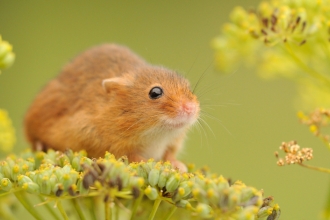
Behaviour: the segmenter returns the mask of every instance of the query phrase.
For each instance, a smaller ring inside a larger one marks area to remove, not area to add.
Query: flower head
[[[321,106],[330,107],[330,101],[327,97],[330,92],[330,80],[328,60],[330,59],[330,0],[319,1],[301,0],[302,1],[288,0],[271,0],[261,2],[257,8],[253,10],[246,10],[240,7],[235,8],[230,16],[231,22],[224,25],[221,34],[213,40],[212,45],[216,52],[215,54],[216,64],[219,70],[226,72],[231,72],[239,68],[242,64],[247,67],[256,67],[258,74],[264,78],[269,78],[277,76],[281,76],[298,81],[301,88],[299,87],[302,96],[301,100],[305,101],[305,106]]]
[[[154,207],[153,203],[158,204],[163,200],[169,206],[186,210],[193,215],[203,218],[218,218],[223,217],[235,219],[256,219],[262,204],[262,192],[239,181],[233,183],[224,177],[210,173],[209,169],[204,168],[191,173],[181,173],[168,162],[150,160],[138,163],[129,163],[126,157],[116,159],[113,155],[106,153],[105,157],[92,160],[86,157],[85,152],[76,152],[68,151],[64,153],[52,150],[46,152],[37,152],[25,151],[21,157],[14,155],[8,156],[5,160],[0,162],[0,191],[8,193],[23,190],[30,194],[41,195],[50,201],[54,200],[58,202],[62,199],[69,199],[91,197],[99,198],[105,203],[115,204],[120,201],[119,206],[131,207],[133,201],[135,212],[138,207],[139,203],[143,203],[143,209],[139,209],[138,219],[145,219]],[[262,216],[271,216],[273,212],[268,212]]]
[[[0,110],[0,151],[9,152],[10,152],[14,145],[16,141],[15,132],[14,127],[13,129],[12,123],[9,117],[8,118],[8,114],[5,110],[1,109]]]
[[[291,141],[287,143],[285,142],[283,142],[279,148],[282,151],[286,154],[284,159],[280,158],[278,152],[275,152],[275,155],[278,159],[277,164],[280,166],[284,166],[286,163],[287,165],[294,164],[300,164],[304,162],[305,161],[311,160],[313,157],[313,149],[311,148],[304,148],[300,149],[300,147],[295,141]]]
[[[15,59],[15,55],[12,51],[12,45],[10,44],[6,41],[2,41],[1,34],[0,37],[0,69],[4,69],[10,67],[13,63]],[[1,70],[0,72],[1,74]]]
[[[330,109],[318,108],[312,112],[308,115],[306,115],[302,112],[297,113],[299,118],[301,122],[301,123],[307,125],[312,133],[316,136],[321,138],[326,144],[329,148],[330,142],[330,138],[329,134],[324,133],[323,129],[328,126],[330,125]]]

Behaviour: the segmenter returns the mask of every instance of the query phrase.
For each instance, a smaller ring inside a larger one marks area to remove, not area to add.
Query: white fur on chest
[[[165,153],[168,147],[173,145],[176,141],[175,140],[181,136],[184,129],[174,129],[170,131],[169,131],[150,129],[143,134],[144,143],[142,156],[145,158],[152,158],[156,160],[162,160]]]

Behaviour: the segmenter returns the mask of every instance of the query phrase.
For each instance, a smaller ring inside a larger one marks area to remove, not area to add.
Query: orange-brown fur
[[[196,96],[190,92],[188,81],[173,71],[160,67],[150,65],[125,47],[112,44],[105,44],[91,49],[84,52],[64,67],[59,76],[51,81],[38,95],[32,104],[25,117],[25,129],[27,138],[34,148],[40,144],[44,149],[51,148],[63,151],[67,149],[78,150],[85,149],[90,157],[96,157],[103,156],[106,150],[117,156],[127,155],[131,161],[139,161],[151,157],[159,157],[153,154],[153,148],[157,148],[158,143],[167,146],[159,159],[170,160],[180,166],[180,162],[176,161],[175,156],[180,149],[187,129],[189,125],[176,129],[162,125],[161,117],[172,118],[177,117],[178,109],[182,103],[189,102],[196,103],[196,113],[195,118],[197,119],[199,111],[199,105]],[[149,91],[154,86],[161,86],[164,90],[164,97],[155,100],[149,99]],[[102,80],[118,77],[119,81],[109,83],[102,87]],[[153,143],[151,147],[149,143]]]

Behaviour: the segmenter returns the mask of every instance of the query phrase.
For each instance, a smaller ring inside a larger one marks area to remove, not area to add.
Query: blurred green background
[[[329,153],[322,143],[311,135],[306,127],[299,124],[296,115],[298,107],[294,105],[297,95],[294,83],[281,79],[270,81],[263,81],[252,72],[238,66],[236,71],[229,75],[224,75],[214,70],[213,52],[209,42],[220,33],[220,28],[228,19],[230,11],[237,5],[252,8],[258,5],[258,0],[208,1],[188,0],[176,1],[98,1],[88,3],[84,1],[20,1],[0,0],[0,33],[4,39],[13,44],[17,58],[13,67],[4,71],[0,77],[0,108],[7,109],[17,131],[18,142],[15,149],[16,153],[28,146],[24,139],[22,122],[26,110],[36,94],[50,79],[57,75],[63,65],[86,48],[105,42],[115,42],[126,45],[153,64],[160,64],[186,74],[193,86],[203,73],[207,71],[199,86],[200,91],[206,90],[210,87],[215,88],[201,96],[202,109],[217,118],[222,122],[204,117],[213,132],[205,124],[202,133],[195,128],[189,133],[184,152],[179,156],[183,161],[195,163],[198,168],[206,164],[215,172],[263,190],[266,196],[273,195],[283,211],[281,219],[319,219],[326,200],[329,179],[326,174],[305,169],[298,166],[277,167],[274,153],[282,141],[297,140],[302,147],[314,147],[314,165],[329,166],[328,157]]]

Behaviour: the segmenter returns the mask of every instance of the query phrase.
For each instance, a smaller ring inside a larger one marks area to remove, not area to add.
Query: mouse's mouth
[[[163,125],[168,128],[173,129],[178,129],[190,126],[193,124],[197,121],[197,118],[193,117],[178,115],[180,116],[178,116],[174,118],[163,118]]]
[[[171,129],[178,129],[190,126],[196,122],[199,116],[199,105],[193,102],[184,102],[180,103],[175,112],[174,117],[169,116],[165,116],[162,118],[163,124],[167,127]]]
[[[188,124],[187,123],[181,122],[176,122],[172,123],[168,123],[167,124],[166,123],[167,127],[177,129],[184,127]]]

